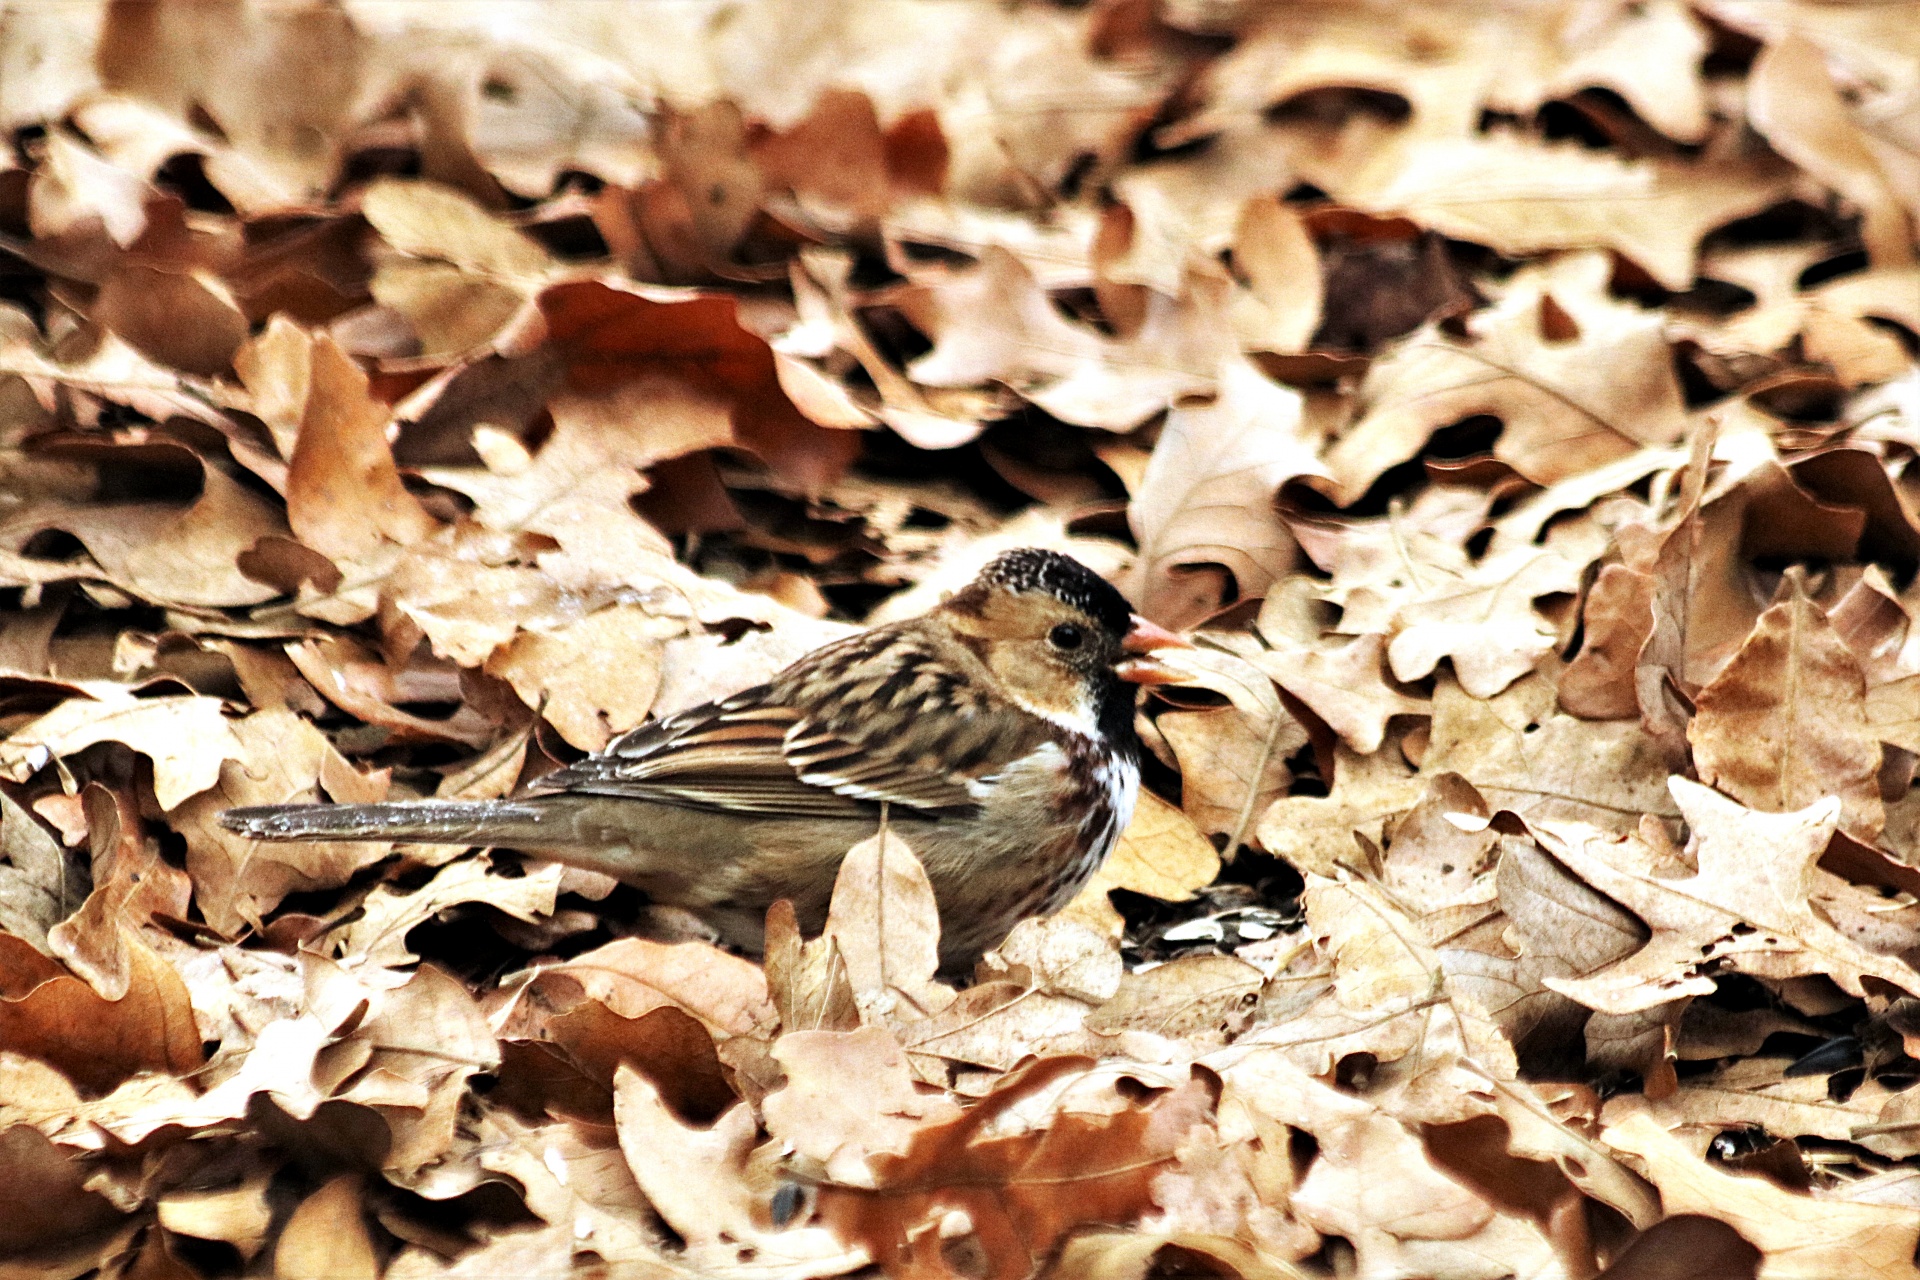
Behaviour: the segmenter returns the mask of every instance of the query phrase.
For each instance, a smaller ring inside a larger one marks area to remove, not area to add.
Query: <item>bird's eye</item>
[[[1078,649],[1085,641],[1085,632],[1082,627],[1071,623],[1062,623],[1053,627],[1048,636],[1049,643],[1058,650],[1068,651]]]

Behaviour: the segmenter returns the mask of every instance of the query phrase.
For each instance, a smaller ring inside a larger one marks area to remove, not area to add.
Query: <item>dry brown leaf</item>
[[[331,182],[343,149],[343,137],[371,71],[365,39],[347,13],[244,12],[225,4],[206,6],[170,3],[143,10],[112,12],[99,40],[100,79],[111,89],[163,108],[187,126],[210,120],[211,136],[194,129],[196,140],[205,136],[209,177],[234,203],[253,208],[298,204],[318,196]],[[287,93],[284,85],[303,84],[302,92]]]
[[[202,1240],[217,1241],[233,1246],[243,1260],[250,1260],[264,1245],[272,1223],[272,1210],[267,1200],[271,1174],[262,1171],[251,1174],[235,1186],[214,1190],[177,1191],[159,1197],[156,1208],[159,1223],[172,1232]]]
[[[138,935],[127,929],[121,940],[128,974],[125,994],[119,1000],[107,1000],[17,939],[0,934],[0,990],[14,994],[0,995],[0,1043],[58,1067],[79,1085],[92,1090],[104,1090],[141,1071],[190,1072],[202,1064],[202,1049],[188,993],[178,973]]]
[[[1371,633],[1342,641],[1331,637],[1311,648],[1262,631],[1274,646],[1272,653],[1252,655],[1252,662],[1317,715],[1352,749],[1365,755],[1377,751],[1384,740],[1390,719],[1397,715],[1431,715],[1431,703],[1401,692],[1387,681],[1384,637]]]
[[[1701,779],[1749,806],[1771,813],[1787,813],[1831,796],[1841,803],[1843,826],[1866,840],[1875,837],[1884,823],[1878,781],[1881,751],[1867,712],[1865,680],[1855,655],[1830,625],[1825,611],[1808,599],[1800,576],[1793,576],[1790,597],[1763,613],[1738,653],[1695,698],[1696,714],[1686,730]]]
[[[374,557],[386,543],[408,545],[431,534],[440,526],[401,483],[385,432],[392,412],[370,396],[367,377],[332,338],[323,334],[311,341],[307,397],[286,475],[287,519],[302,543],[330,557],[352,561]]]
[[[187,837],[187,868],[193,879],[201,911],[210,926],[229,937],[258,922],[289,892],[341,885],[361,868],[385,855],[389,847],[382,842],[265,844],[240,837],[217,822],[218,811],[233,806],[294,802],[311,797],[324,778],[335,802],[374,802],[385,798],[385,778],[360,776],[310,721],[281,707],[257,712],[227,722],[239,748],[231,758],[220,761],[216,785],[179,804],[169,816],[174,828]]]
[[[53,926],[47,937],[49,949],[107,1000],[118,1001],[127,995],[134,958],[126,949],[128,940],[155,923],[156,914],[172,920],[186,920],[192,887],[188,876],[162,859],[156,842],[145,835],[135,805],[124,795],[97,783],[88,783],[82,797],[93,861],[93,890],[75,914]]]
[[[1142,326],[1131,338],[1118,342],[1062,317],[1022,263],[1006,251],[991,247],[982,255],[979,267],[931,284],[923,326],[935,340],[935,348],[908,366],[911,379],[929,388],[972,387],[999,380],[1063,421],[1115,431],[1131,430],[1178,397],[1213,390],[1223,325],[1213,301],[1179,302],[1151,293]]]
[[[950,1097],[917,1092],[904,1050],[891,1032],[878,1025],[851,1031],[795,1031],[781,1037],[771,1050],[786,1072],[786,1085],[763,1100],[762,1115],[769,1132],[807,1158],[819,1161],[832,1181],[851,1186],[874,1186],[868,1157],[882,1153],[904,1154],[917,1126],[950,1122],[959,1112]]]
[[[171,809],[217,783],[223,761],[241,758],[242,750],[218,698],[184,695],[139,699],[122,696],[110,701],[71,699],[13,732],[0,746],[0,770],[14,781],[24,781],[55,758],[72,755],[97,742],[111,741],[123,743],[153,760],[155,794],[162,808]]]
[[[1494,808],[1509,808],[1528,820],[1569,819],[1620,832],[1634,828],[1643,813],[1671,817],[1677,814],[1666,788],[1667,770],[1652,740],[1636,722],[1586,722],[1553,710],[1553,683],[1538,673],[1515,683],[1495,699],[1480,700],[1448,678],[1436,681],[1432,733],[1421,771],[1451,770],[1468,777]]]
[[[47,950],[47,931],[80,906],[91,889],[88,863],[77,853],[71,854],[6,793],[0,791],[0,851],[4,851],[5,864],[0,864],[0,931],[23,940],[43,952]]]
[[[1383,213],[1401,213],[1436,231],[1521,256],[1559,249],[1613,249],[1671,288],[1685,288],[1693,279],[1696,251],[1703,237],[1724,224],[1759,212],[1787,195],[1793,170],[1764,154],[1751,157],[1736,154],[1693,165],[1622,159],[1612,152],[1565,143],[1542,143],[1510,133],[1481,137],[1416,141],[1391,163],[1369,165],[1358,182],[1335,182],[1339,195],[1356,206]]]
[[[1218,397],[1209,405],[1172,410],[1128,512],[1140,548],[1126,591],[1144,614],[1167,626],[1188,626],[1200,621],[1228,600],[1262,597],[1271,583],[1294,566],[1298,552],[1272,504],[1280,485],[1298,475],[1324,475],[1302,426],[1300,394],[1270,381],[1247,361],[1231,361],[1220,367]],[[1234,594],[1222,596],[1184,570],[1207,565],[1222,565],[1233,577]]]
[[[277,589],[245,575],[237,561],[260,540],[285,537],[287,527],[278,513],[226,472],[173,442],[150,440],[114,445],[75,439],[47,454],[96,468],[94,485],[104,494],[145,468],[198,469],[199,494],[185,507],[174,501],[75,501],[46,486],[10,514],[0,532],[0,544],[23,549],[46,531],[61,530],[81,541],[92,561],[39,562],[24,556],[7,576],[27,582],[103,578],[140,597],[175,606],[229,607],[257,604],[272,598]]]
[[[521,1190],[528,1213],[565,1229],[571,1242],[568,1254],[585,1243],[613,1263],[644,1263],[658,1259],[663,1251],[662,1234],[649,1212],[651,1197],[643,1192],[620,1149],[603,1127],[561,1122],[530,1124],[505,1108],[485,1108],[472,1127],[481,1144],[479,1162],[487,1173],[511,1177]]]
[[[274,1249],[273,1274],[279,1280],[377,1280],[381,1270],[361,1210],[362,1195],[361,1178],[355,1174],[342,1174],[323,1184],[296,1207],[282,1229]]]
[[[1384,470],[1416,454],[1432,431],[1481,413],[1501,418],[1504,428],[1493,452],[1529,479],[1546,485],[1629,455],[1644,444],[1667,444],[1682,435],[1685,412],[1658,315],[1612,299],[1603,291],[1610,267],[1604,255],[1584,254],[1565,257],[1550,269],[1521,272],[1493,307],[1468,321],[1475,342],[1462,343],[1425,329],[1371,369],[1360,389],[1360,417],[1327,452],[1325,462],[1343,506],[1359,498]],[[1550,329],[1543,315],[1562,315],[1574,327],[1570,339]]]
[[[1891,1279],[1909,1275],[1920,1228],[1908,1211],[1887,1206],[1852,1204],[1827,1197],[1816,1198],[1788,1192],[1766,1180],[1720,1172],[1688,1151],[1650,1115],[1641,1112],[1602,1131],[1604,1143],[1643,1162],[1647,1178],[1659,1189],[1666,1212],[1700,1214],[1727,1222],[1762,1251],[1766,1275],[1808,1278],[1841,1274]]]
[[[1913,263],[1915,230],[1911,213],[1875,151],[1849,115],[1847,104],[1829,73],[1820,49],[1811,41],[1791,32],[1771,41],[1756,60],[1750,79],[1748,114],[1754,126],[1783,155],[1860,207],[1864,218],[1863,238],[1876,266],[1901,266]]]
[[[1220,868],[1219,853],[1180,810],[1144,788],[1139,795],[1131,822],[1107,860],[1064,911],[1110,936],[1118,936],[1121,921],[1106,898],[1110,890],[1124,888],[1168,901],[1183,901],[1214,880]]]
[[[934,979],[940,967],[941,921],[931,882],[911,848],[884,828],[853,847],[839,865],[824,931],[833,938],[863,1016],[889,1022],[909,1021],[939,1012],[953,999],[952,990]]]
[[[1426,785],[1394,750],[1361,755],[1342,744],[1336,746],[1333,785],[1327,796],[1289,796],[1276,801],[1260,818],[1255,832],[1263,848],[1301,871],[1330,877],[1338,867],[1368,867],[1370,860],[1369,849],[1376,850],[1384,843],[1384,826],[1417,804]]]
[[[1604,566],[1588,593],[1583,616],[1582,646],[1561,677],[1559,692],[1561,704],[1569,713],[1588,719],[1628,719],[1640,715],[1635,673],[1640,653],[1652,629],[1653,576],[1619,564]]]
[[[1458,1120],[1481,1110],[1479,1104],[1463,1094],[1466,1080],[1514,1079],[1517,1071],[1512,1045],[1464,987],[1452,979],[1413,918],[1383,890],[1343,873],[1339,879],[1313,878],[1302,895],[1309,927],[1333,967],[1332,1006],[1261,1029],[1251,1037],[1255,1042],[1288,1045],[1299,1065],[1322,1074],[1349,1052],[1371,1052],[1384,1063],[1399,1063],[1409,1095],[1407,1107],[1430,1121]]]
[[[622,1065],[615,1079],[615,1111],[621,1150],[641,1190],[661,1218],[687,1243],[686,1260],[700,1270],[731,1269],[748,1262],[782,1265],[784,1274],[799,1276],[838,1276],[867,1264],[866,1250],[842,1245],[833,1233],[816,1226],[795,1226],[785,1230],[769,1230],[757,1214],[753,1191],[745,1176],[757,1129],[751,1110],[742,1104],[731,1108],[707,1129],[691,1129],[674,1116],[645,1077]]]
[[[1142,1031],[1201,1048],[1222,1045],[1247,1025],[1249,1014],[1265,978],[1258,967],[1229,955],[1195,955],[1181,957],[1145,971],[1123,974],[1113,996],[1087,1017],[1086,1028],[1097,1035],[1116,1035],[1129,1031]]]
[[[1231,1108],[1271,1117],[1314,1135],[1320,1153],[1288,1200],[1293,1213],[1312,1229],[1351,1240],[1362,1264],[1382,1274],[1443,1275],[1551,1274],[1556,1264],[1551,1243],[1533,1221],[1506,1213],[1433,1160],[1426,1145],[1403,1122],[1371,1102],[1348,1095],[1308,1075],[1279,1052],[1257,1049],[1221,1061],[1223,1115]]]
[[[469,858],[448,864],[418,890],[401,890],[385,884],[374,887],[349,921],[328,936],[329,949],[345,963],[392,968],[414,962],[419,958],[407,949],[407,932],[449,908],[465,902],[479,902],[524,921],[552,914],[563,868],[551,863],[516,878],[499,875],[486,858]]]
[[[685,632],[682,621],[657,617],[636,606],[620,604],[549,632],[523,632],[486,659],[485,670],[502,678],[573,746],[593,752],[604,748],[612,738],[638,726],[647,716],[659,687],[659,669],[665,640]]]
[[[877,1189],[821,1188],[820,1214],[842,1237],[861,1242],[884,1267],[926,1266],[949,1248],[965,1248],[982,1274],[1024,1275],[1074,1227],[1091,1222],[1126,1222],[1147,1210],[1153,1176],[1171,1160],[1185,1134],[1205,1117],[1212,1104],[1193,1079],[1169,1089],[1147,1106],[1124,1106],[1107,1113],[1068,1111],[988,1135],[987,1125],[1007,1115],[1021,1099],[1088,1067],[1084,1058],[1045,1058],[1003,1079],[992,1093],[953,1120],[922,1126],[906,1154],[874,1160]],[[1111,1108],[1115,1077],[1108,1078],[1098,1100]],[[961,1214],[944,1233],[938,1229],[956,1209]]]
[[[12,1124],[0,1133],[0,1245],[12,1257],[45,1258],[54,1251],[81,1241],[97,1240],[123,1217],[108,1198],[85,1186],[84,1169],[28,1124]],[[80,1263],[84,1268],[100,1264],[103,1256]]]
[[[1920,973],[1901,960],[1867,950],[1835,928],[1811,905],[1810,894],[1827,874],[1815,867],[1838,826],[1841,803],[1829,797],[1792,813],[1775,815],[1745,808],[1696,783],[1675,776],[1669,784],[1693,835],[1697,875],[1679,879],[1664,879],[1654,861],[1656,853],[1635,838],[1617,844],[1574,826],[1541,828],[1550,853],[1590,885],[1633,912],[1653,931],[1646,946],[1611,966],[1579,979],[1548,978],[1545,985],[1602,1012],[1629,1014],[1681,996],[1707,994],[1716,988],[1707,966],[1775,978],[1822,973],[1853,994],[1865,994],[1860,980],[1868,975],[1903,990],[1920,993]]]
[[[1291,717],[1275,716],[1267,735],[1258,735],[1237,708],[1195,712],[1179,711],[1165,712],[1153,722],[1175,752],[1181,772],[1181,809],[1205,835],[1250,836],[1255,820],[1287,791],[1293,777],[1286,760],[1306,744],[1306,734]]]
[[[1232,266],[1246,288],[1235,292],[1229,304],[1229,317],[1245,350],[1290,353],[1305,350],[1322,318],[1320,263],[1314,245],[1298,212],[1267,195],[1248,200],[1241,211],[1232,246]]]
[[[767,975],[758,965],[701,942],[667,944],[640,938],[624,938],[541,970],[534,987],[553,978],[570,982],[623,1018],[635,1018],[664,1005],[673,1005],[693,1015],[717,1038],[727,1036],[766,1038],[777,1017],[769,996]]]

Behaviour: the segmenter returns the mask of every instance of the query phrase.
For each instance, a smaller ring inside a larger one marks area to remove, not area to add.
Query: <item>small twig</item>
[[[1253,813],[1267,766],[1276,747],[1282,727],[1282,711],[1272,716],[1272,723],[1255,763],[1252,777],[1249,781],[1246,794],[1223,852],[1223,860],[1229,863],[1234,861],[1253,821]]]

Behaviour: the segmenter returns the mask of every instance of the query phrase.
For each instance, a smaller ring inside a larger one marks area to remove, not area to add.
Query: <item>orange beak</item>
[[[1188,678],[1184,675],[1150,657],[1152,650],[1166,648],[1193,648],[1192,642],[1136,614],[1131,617],[1129,630],[1122,642],[1122,651],[1132,656],[1116,664],[1115,671],[1123,681],[1143,685],[1178,683]]]

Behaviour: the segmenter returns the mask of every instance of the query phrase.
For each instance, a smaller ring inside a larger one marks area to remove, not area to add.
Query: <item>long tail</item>
[[[376,840],[414,843],[503,845],[521,847],[569,843],[568,815],[549,806],[500,800],[466,801],[422,801],[345,805],[318,804],[274,805],[236,808],[223,811],[218,818],[227,829],[264,841]]]

